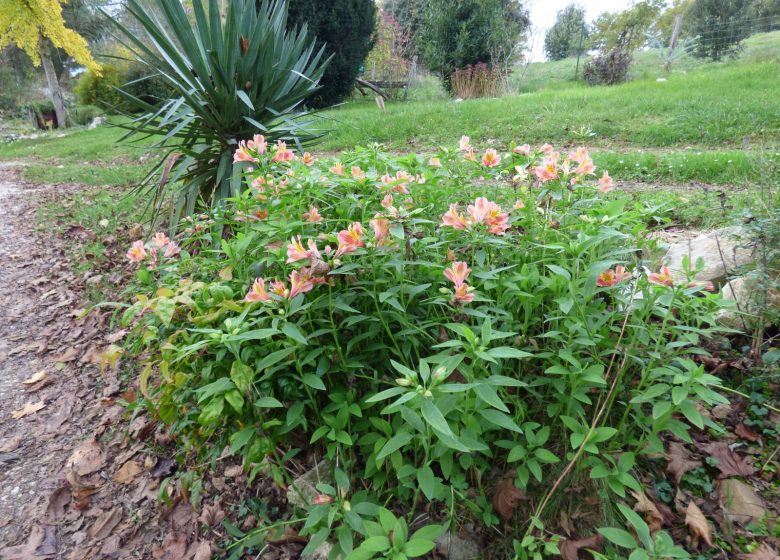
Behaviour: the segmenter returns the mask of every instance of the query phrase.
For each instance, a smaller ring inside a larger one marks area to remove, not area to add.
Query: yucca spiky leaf
[[[141,25],[147,37],[138,37],[115,19],[125,45],[132,49],[137,59],[148,68],[150,74],[158,74],[172,86],[178,96],[152,105],[122,91],[124,97],[143,112],[122,126],[128,129],[127,138],[138,135],[160,137],[161,156],[142,184],[149,193],[153,188],[155,208],[171,189],[176,189],[176,215],[193,214],[198,200],[214,206],[242,189],[241,167],[233,164],[232,157],[238,141],[260,133],[269,141],[285,140],[301,147],[318,139],[323,133],[315,129],[314,114],[303,107],[304,101],[316,91],[326,65],[322,49],[315,52],[314,39],[307,36],[307,29],[287,30],[287,0],[263,1],[259,7],[254,0],[230,0],[223,15],[217,0],[193,0],[193,18],[189,17],[181,2],[166,0],[127,0],[127,10]]]

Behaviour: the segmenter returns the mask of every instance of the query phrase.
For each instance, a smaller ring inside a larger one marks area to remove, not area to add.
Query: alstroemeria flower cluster
[[[474,300],[473,289],[465,282],[471,271],[466,262],[460,261],[454,261],[449,267],[444,270],[444,276],[454,284],[454,295],[452,301],[453,305],[460,303],[469,303]]]
[[[615,269],[608,269],[600,274],[597,279],[597,286],[602,287],[612,287],[619,283],[623,282],[632,276],[631,272],[627,271],[625,267],[621,265],[615,267]]]
[[[147,267],[152,269],[157,266],[159,257],[170,258],[174,257],[180,253],[181,249],[178,244],[168,238],[165,233],[159,232],[147,243],[142,240],[135,241],[127,251],[126,256],[131,262],[138,263],[145,262]]]
[[[503,212],[500,206],[484,197],[478,197],[473,205],[468,205],[467,209],[468,217],[462,215],[459,211],[456,203],[450,204],[449,209],[442,217],[442,225],[451,227],[462,230],[470,229],[477,224],[484,224],[487,228],[489,233],[497,235],[503,235],[509,227],[509,218],[508,213]]]

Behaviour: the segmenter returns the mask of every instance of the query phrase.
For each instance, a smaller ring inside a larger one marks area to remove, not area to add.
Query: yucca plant
[[[198,201],[214,207],[243,189],[242,165],[232,163],[238,141],[262,133],[269,142],[282,140],[302,146],[317,140],[323,133],[314,129],[313,113],[304,108],[304,101],[315,92],[326,65],[322,49],[315,51],[314,38],[308,37],[306,28],[286,30],[287,0],[264,1],[257,5],[254,0],[230,0],[222,14],[218,1],[193,0],[191,18],[180,1],[160,0],[127,0],[127,9],[144,30],[146,37],[139,37],[115,19],[123,42],[148,69],[150,75],[158,75],[172,87],[176,97],[151,104],[123,91],[124,98],[144,112],[122,125],[130,131],[123,138],[135,136],[159,136],[160,158],[140,186],[150,196],[155,208],[173,191],[176,195],[173,210],[177,217],[193,214]]]

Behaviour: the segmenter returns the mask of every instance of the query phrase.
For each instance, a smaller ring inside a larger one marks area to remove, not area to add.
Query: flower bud
[[[343,503],[343,510],[347,512],[351,511],[351,507],[350,502],[345,500]]]
[[[429,390],[425,390],[425,393],[424,391],[423,396],[427,398],[431,398],[433,395],[431,391]]]
[[[413,381],[407,378],[399,378],[395,380],[397,384],[398,385],[402,387],[408,387],[412,385]]]

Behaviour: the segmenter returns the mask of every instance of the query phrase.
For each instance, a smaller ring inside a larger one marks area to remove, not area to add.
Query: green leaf
[[[304,374],[302,377],[303,382],[307,385],[317,390],[326,390],[326,387],[324,383],[321,378],[316,375],[312,374]]]
[[[435,547],[435,542],[430,540],[421,539],[412,539],[404,545],[403,551],[408,557],[413,558],[425,555]]]
[[[413,436],[407,432],[402,432],[389,439],[377,456],[377,460],[380,461],[397,450],[404,446],[411,441]]]
[[[488,354],[495,358],[511,358],[520,359],[534,356],[531,353],[520,350],[511,347],[503,346],[501,347],[492,348],[488,350]]]
[[[599,528],[598,532],[602,534],[608,540],[616,545],[624,548],[633,549],[637,548],[637,544],[634,538],[631,534],[624,530],[616,528]]]
[[[390,549],[390,543],[389,539],[385,536],[374,536],[368,538],[361,544],[359,548],[370,551],[375,552],[381,552]]]
[[[282,332],[290,338],[303,345],[307,345],[307,339],[297,326],[291,323],[287,323],[281,328]]]
[[[419,486],[424,495],[430,500],[433,500],[435,487],[435,477],[433,472],[430,467],[426,465],[417,471],[417,478]]]
[[[479,409],[478,412],[487,420],[496,426],[513,431],[518,433],[522,433],[522,429],[514,422],[514,420],[507,415],[497,410],[491,409]]]
[[[441,535],[446,531],[446,527],[439,525],[428,525],[419,529],[411,536],[410,541],[418,539],[423,540],[429,540],[434,541]]]
[[[394,387],[389,389],[384,390],[366,399],[365,403],[372,403],[382,401],[408,391],[408,388],[402,387]]]
[[[248,392],[254,377],[254,371],[247,365],[237,360],[231,365],[230,377],[238,390],[243,394]]]
[[[509,413],[509,410],[500,398],[493,387],[484,383],[475,385],[474,390],[478,397],[488,404],[504,412]]]
[[[256,407],[261,408],[282,408],[285,406],[280,401],[275,398],[266,396],[258,399],[254,403]]]
[[[229,403],[238,414],[241,414],[243,409],[244,399],[241,393],[237,390],[233,390],[228,392],[224,395],[225,400]]]
[[[198,401],[199,403],[216,395],[224,394],[225,393],[236,388],[236,386],[230,378],[222,377],[213,382],[195,390],[195,392],[199,394]]]
[[[455,438],[454,434],[440,411],[429,399],[425,399],[422,404],[421,411],[423,417],[431,426],[433,428],[446,435]]]

